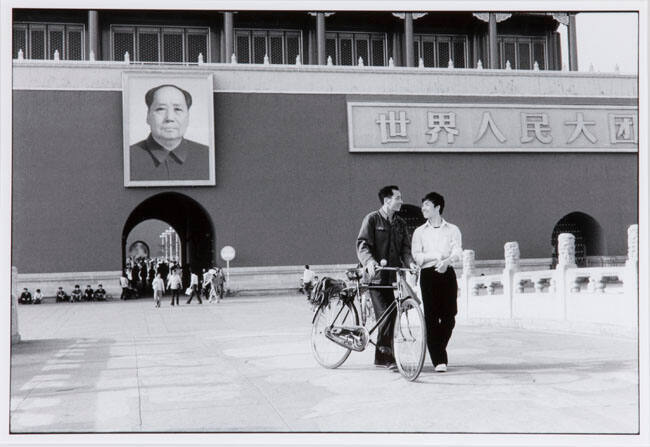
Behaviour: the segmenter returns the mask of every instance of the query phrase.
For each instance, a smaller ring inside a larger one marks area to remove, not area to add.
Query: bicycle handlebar
[[[399,271],[406,272],[415,273],[415,271],[409,268],[397,267],[388,267],[380,266],[375,269],[376,273],[382,270],[391,271]]]

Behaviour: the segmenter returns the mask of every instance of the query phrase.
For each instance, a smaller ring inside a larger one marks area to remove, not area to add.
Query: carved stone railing
[[[503,271],[499,274],[476,275],[474,252],[466,249],[463,259],[463,273],[459,278],[459,318],[498,318],[516,320],[553,320],[623,326],[632,328],[637,326],[638,276],[638,225],[631,225],[628,230],[628,248],[627,259],[624,265],[615,258],[603,258],[601,262],[613,265],[598,267],[577,267],[575,260],[575,237],[568,233],[559,234],[558,243],[558,263],[555,269],[535,270],[520,270],[524,260],[519,259],[519,248],[517,242],[507,242],[504,246],[505,261]]]

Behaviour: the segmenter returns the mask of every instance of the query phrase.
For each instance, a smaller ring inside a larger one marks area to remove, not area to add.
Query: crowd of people
[[[198,271],[191,268],[185,267],[174,261],[168,262],[163,259],[140,258],[136,259],[130,257],[120,279],[120,285],[122,289],[121,300],[152,294],[155,306],[159,308],[163,297],[168,291],[171,296],[170,306],[180,305],[180,297],[182,293],[187,297],[186,304],[190,304],[195,296],[199,304],[203,304],[203,299],[207,299],[210,303],[218,302],[223,298],[225,291],[225,276],[221,267],[215,267]],[[183,273],[189,274],[189,284],[184,289],[183,278]]]

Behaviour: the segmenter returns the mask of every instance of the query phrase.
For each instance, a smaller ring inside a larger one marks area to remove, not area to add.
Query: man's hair
[[[423,202],[428,200],[429,201],[435,206],[439,206],[440,208],[440,214],[442,215],[444,208],[445,202],[443,196],[435,192],[431,192],[427,194],[426,194],[422,201]]]
[[[40,292],[41,290],[40,289],[36,289],[36,292]]]
[[[309,265],[305,265],[305,269],[309,269],[310,268]]]
[[[184,96],[188,110],[192,106],[192,97],[190,93],[183,89],[175,85],[171,84],[163,84],[152,88],[146,92],[145,97],[145,101],[148,110],[150,108],[154,98],[155,92],[164,87],[170,87],[175,88],[181,92]]]
[[[384,200],[385,198],[389,198],[393,196],[393,190],[399,190],[399,187],[395,185],[390,185],[382,187],[379,191],[378,196],[381,204],[383,205],[384,204]]]

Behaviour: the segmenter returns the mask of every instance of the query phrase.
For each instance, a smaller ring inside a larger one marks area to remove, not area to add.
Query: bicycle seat
[[[346,277],[350,280],[360,280],[362,277],[362,269],[358,268],[351,268],[346,271]]]

